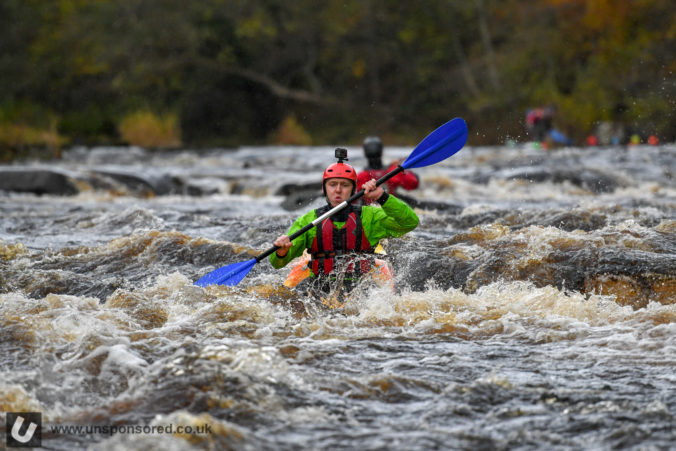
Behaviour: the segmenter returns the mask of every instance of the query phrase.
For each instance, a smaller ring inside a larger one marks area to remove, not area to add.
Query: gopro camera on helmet
[[[339,159],[338,160],[338,163],[342,163],[344,161],[348,161],[347,154],[347,149],[343,148],[336,148],[335,151],[335,158]]]

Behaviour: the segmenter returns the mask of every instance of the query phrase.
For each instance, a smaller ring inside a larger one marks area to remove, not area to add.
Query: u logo
[[[11,430],[11,434],[12,438],[21,443],[24,444],[28,442],[32,439],[34,433],[37,428],[38,424],[31,422],[29,425],[25,433],[23,434],[20,433],[21,427],[23,425],[24,419],[23,417],[19,416],[16,420]]]
[[[41,413],[37,412],[8,412],[6,418],[7,429],[9,430],[6,441],[7,447],[37,447],[41,446]],[[27,422],[27,426],[23,425]]]

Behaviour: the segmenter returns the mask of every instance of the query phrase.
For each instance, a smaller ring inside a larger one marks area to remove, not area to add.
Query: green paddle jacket
[[[406,203],[394,196],[390,195],[381,207],[371,206],[363,206],[361,212],[362,225],[365,234],[371,245],[375,247],[381,239],[392,237],[399,237],[416,228],[419,222],[418,216]],[[310,250],[318,229],[314,226],[304,234],[293,240],[292,246],[283,258],[278,257],[274,252],[269,258],[273,268],[281,268],[287,265],[293,259],[302,255],[305,249]],[[296,220],[286,235],[290,235],[318,218],[314,209]],[[334,226],[340,230],[346,223],[334,221]]]

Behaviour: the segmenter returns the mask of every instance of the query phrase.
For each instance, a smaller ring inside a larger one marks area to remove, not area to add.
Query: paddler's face
[[[349,198],[351,194],[353,185],[351,180],[343,178],[333,178],[327,180],[325,185],[326,191],[326,195],[330,205],[334,207],[338,205]]]

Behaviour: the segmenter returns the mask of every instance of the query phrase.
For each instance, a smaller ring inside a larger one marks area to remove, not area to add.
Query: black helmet
[[[379,137],[375,136],[369,136],[365,138],[363,143],[364,153],[367,159],[378,159],[382,157],[383,147],[382,141]]]

